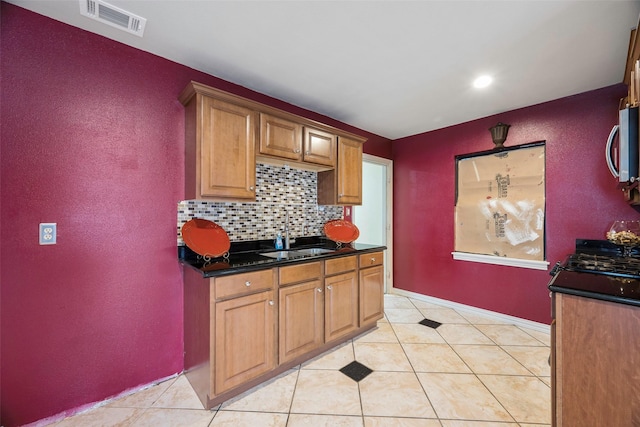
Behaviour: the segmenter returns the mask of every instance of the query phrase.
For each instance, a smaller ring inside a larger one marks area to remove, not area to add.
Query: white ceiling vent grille
[[[142,37],[146,23],[146,19],[138,16],[100,0],[79,0],[81,14],[88,17],[136,35]]]

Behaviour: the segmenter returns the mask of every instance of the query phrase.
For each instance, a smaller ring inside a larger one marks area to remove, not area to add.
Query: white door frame
[[[389,159],[379,157],[367,154],[363,154],[363,162],[371,163],[383,166],[386,170],[386,222],[385,226],[386,234],[386,247],[384,264],[385,268],[385,281],[384,292],[389,293],[393,287],[393,161]],[[355,216],[355,212],[353,212],[354,216],[354,222],[356,221]]]

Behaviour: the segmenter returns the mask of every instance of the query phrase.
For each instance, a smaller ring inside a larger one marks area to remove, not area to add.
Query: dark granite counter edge
[[[640,301],[638,300],[626,298],[618,296],[599,293],[592,292],[578,289],[574,289],[550,285],[548,287],[550,291],[555,292],[588,298],[633,306],[640,307]]]
[[[358,244],[358,248],[347,247],[340,249],[336,249],[335,252],[326,253],[295,259],[280,259],[266,260],[259,264],[246,265],[216,269],[209,271],[205,271],[197,265],[194,265],[193,260],[186,258],[179,258],[180,263],[202,274],[204,278],[218,277],[261,270],[290,265],[313,262],[313,261],[329,259],[382,251],[387,249],[387,246],[367,245]]]

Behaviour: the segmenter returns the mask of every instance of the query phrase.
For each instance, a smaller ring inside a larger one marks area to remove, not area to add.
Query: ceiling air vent
[[[81,14],[88,17],[136,35],[142,37],[147,19],[142,18],[124,10],[109,4],[101,0],[79,0]]]

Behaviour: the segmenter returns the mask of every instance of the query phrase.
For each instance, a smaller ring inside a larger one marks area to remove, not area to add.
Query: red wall
[[[177,202],[183,198],[184,127],[183,108],[176,98],[191,79],[358,133],[373,140],[370,150],[391,155],[389,141],[166,60],[2,2],[1,7],[1,243],[1,423],[6,427],[27,423],[119,394],[123,391],[177,373],[183,370],[182,297],[181,269],[176,260]],[[59,242],[54,246],[38,246],[38,223],[57,222]]]
[[[542,271],[453,260],[451,253],[454,249],[454,225],[455,155],[493,149],[493,144],[488,129],[500,121],[511,125],[505,146],[512,146],[546,139],[546,258],[552,265],[573,251],[576,238],[604,239],[606,232],[614,219],[639,219],[639,213],[624,202],[622,193],[616,189],[616,181],[609,173],[604,158],[604,146],[611,128],[617,121],[618,100],[626,93],[623,85],[618,85],[402,139],[393,142],[394,180],[394,287],[544,323],[550,323],[549,293],[546,287],[550,277],[547,272]]]

